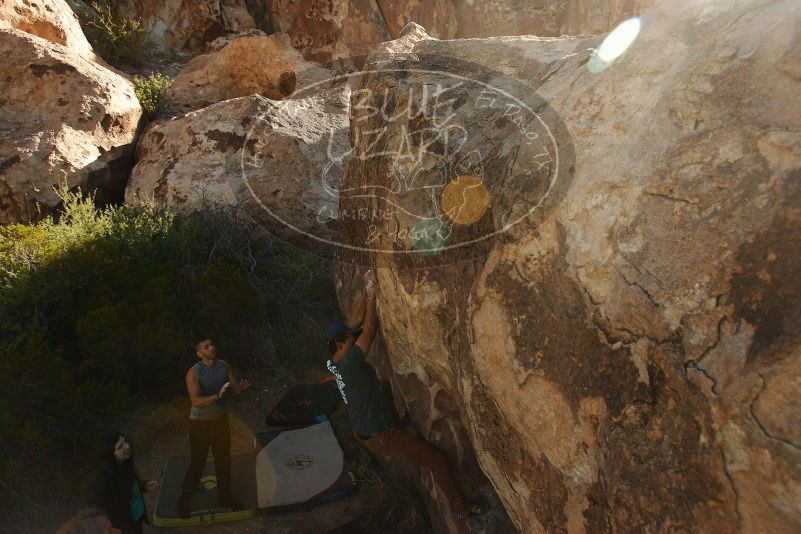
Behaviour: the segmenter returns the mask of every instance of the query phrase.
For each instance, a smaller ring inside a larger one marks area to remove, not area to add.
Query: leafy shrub
[[[0,227],[0,482],[24,480],[30,485],[44,487],[55,469],[65,472],[81,466],[82,452],[101,429],[117,423],[138,401],[184,395],[183,374],[196,359],[192,345],[198,335],[214,339],[224,357],[244,370],[253,365],[303,368],[326,351],[320,332],[338,310],[326,264],[270,241],[257,241],[252,228],[227,208],[205,204],[189,214],[176,215],[152,206],[95,208],[91,199],[62,189],[63,211],[59,219],[48,218],[37,224]],[[0,484],[0,502],[11,504],[16,497],[5,483]]]
[[[134,76],[135,93],[140,102],[145,113],[151,118],[164,109],[166,94],[172,84],[171,78],[160,73],[151,73],[146,79],[138,76]]]
[[[122,17],[117,15],[114,9],[113,0],[84,0],[80,2],[73,2],[83,30],[87,38],[99,55],[113,65],[127,64],[138,66],[148,59],[148,52],[152,47],[152,43],[141,21]]]

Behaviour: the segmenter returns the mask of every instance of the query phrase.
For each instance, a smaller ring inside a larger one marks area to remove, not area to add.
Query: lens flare
[[[489,205],[490,195],[482,181],[474,176],[461,175],[456,177],[442,189],[440,204],[442,210],[454,223],[465,225],[475,223],[482,218]]]
[[[431,256],[439,254],[447,243],[448,237],[450,233],[450,229],[443,225],[441,220],[435,219],[424,219],[415,224],[410,234],[412,242],[412,247],[422,255],[427,256]]]
[[[588,69],[592,72],[599,72],[605,69],[628,49],[637,37],[641,29],[641,20],[638,16],[627,20],[618,25],[613,31],[609,33],[600,46],[593,54],[588,64]]]

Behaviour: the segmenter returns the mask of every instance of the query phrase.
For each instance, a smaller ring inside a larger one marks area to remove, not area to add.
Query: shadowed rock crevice
[[[776,213],[767,229],[753,236],[751,241],[742,245],[737,253],[738,266],[732,278],[732,289],[730,299],[735,309],[734,316],[736,320],[743,319],[755,327],[754,341],[749,350],[747,359],[749,363],[761,358],[770,361],[782,353],[785,347],[797,345],[801,339],[801,279],[798,275],[798,268],[801,263],[801,171],[796,171],[788,174],[782,182]]]

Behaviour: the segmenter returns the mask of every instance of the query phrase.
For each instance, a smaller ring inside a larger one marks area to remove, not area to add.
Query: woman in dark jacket
[[[157,491],[160,484],[155,481],[144,482],[140,480],[135,469],[130,445],[119,432],[113,432],[103,436],[98,445],[99,466],[89,484],[87,491],[87,506],[104,510],[114,527],[120,529],[123,534],[141,534],[143,529],[142,524],[149,522],[142,493]]]

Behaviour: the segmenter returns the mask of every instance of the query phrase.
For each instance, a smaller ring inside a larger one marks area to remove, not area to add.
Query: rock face
[[[261,30],[252,30],[247,33],[218,38],[210,44],[206,53],[193,58],[174,79],[168,99],[173,106],[189,109],[196,109],[227,99],[258,94],[274,100],[281,100],[293,93],[297,87],[301,87],[331,76],[328,70],[306,61],[291,45],[286,34],[265,35]]]
[[[140,19],[157,46],[164,52],[180,54],[192,54],[202,49],[202,46],[227,33],[245,31],[255,27],[255,23],[246,8],[244,0],[122,0],[116,4],[117,12],[122,16]]]
[[[517,35],[551,36],[606,33],[626,18],[640,14],[646,8],[653,4],[655,0],[580,0],[532,2],[528,0],[420,0],[407,1],[386,0],[347,2],[343,0],[330,1],[318,0],[265,0],[274,29],[289,34],[293,45],[306,59],[328,63],[335,59],[364,56],[372,47],[391,38],[397,38],[402,28],[411,21],[424,26],[431,36],[443,39]]]
[[[526,0],[454,0],[457,37],[484,37],[510,35],[558,36],[563,35],[596,35],[610,31],[618,24],[627,18],[639,15],[647,8],[654,4],[655,0],[569,0],[562,2],[533,2]]]
[[[175,119],[151,124],[143,134],[137,148],[137,162],[126,190],[126,202],[153,201],[181,209],[203,200],[240,205],[245,213],[280,237],[297,238],[299,234],[289,229],[291,225],[325,239],[332,239],[337,232],[328,219],[317,218],[321,211],[336,211],[336,197],[327,192],[323,178],[329,153],[345,153],[350,147],[347,137],[347,92],[340,89],[328,95],[328,99],[314,98],[276,102],[258,95],[223,101]]]
[[[15,29],[67,47],[74,53],[90,60],[97,60],[95,53],[85,37],[76,16],[65,0],[50,0],[46,2],[39,2],[23,0],[5,0],[0,6],[0,29]]]
[[[31,221],[39,217],[40,212],[45,213],[60,201],[52,188],[64,177],[70,186],[82,186],[84,191],[98,189],[97,198],[101,203],[121,199],[131,162],[134,141],[142,112],[131,81],[81,55],[84,50],[79,40],[78,53],[67,47],[15,29],[2,29],[0,35],[0,138],[0,224]]]
[[[368,0],[266,0],[272,24],[276,31],[285,32],[290,36],[292,44],[306,59],[327,64],[336,59],[366,55],[372,46],[390,38],[375,2]]]
[[[531,85],[545,101],[536,110],[540,117],[557,117],[572,140],[556,137],[561,160],[546,152],[545,178],[540,154],[527,149],[526,132],[538,133],[537,119],[491,104],[500,93],[469,86],[448,93],[446,120],[424,112],[421,87],[447,83],[448,76],[435,74],[376,74],[364,79],[351,104],[351,142],[369,150],[349,160],[343,187],[387,192],[343,199],[339,210],[390,211],[388,217],[340,222],[342,233],[354,244],[387,245],[388,252],[367,255],[378,273],[380,314],[385,345],[384,377],[392,380],[396,401],[408,410],[417,429],[460,465],[469,465],[474,455],[520,533],[594,532],[799,532],[801,526],[801,282],[797,274],[801,253],[801,5],[791,0],[770,3],[678,0],[658,3],[644,15],[642,32],[623,56],[599,74],[587,69],[594,38],[509,38],[450,42],[428,39],[417,30],[374,51],[367,66],[465,68],[457,60],[468,60],[479,67],[462,73],[501,88],[511,76]],[[470,209],[446,212],[453,221],[443,243],[501,230],[474,256],[433,266],[430,258],[446,250],[414,255],[407,209],[429,214],[432,201],[446,211],[447,188],[467,184],[476,192],[461,189]],[[340,269],[340,298],[346,309],[359,283],[347,260],[360,261],[366,256],[350,254]],[[556,202],[538,203],[556,170],[569,172]],[[451,148],[478,155],[461,168]],[[402,185],[431,186],[434,192],[420,195]],[[425,152],[416,164],[405,159]]]
[[[401,2],[394,0],[377,0],[376,2],[385,24],[388,32],[392,39],[397,39],[404,26],[410,22],[414,22],[425,28],[429,35],[442,39],[453,39],[456,35],[456,24],[454,4],[449,0],[416,0]]]

